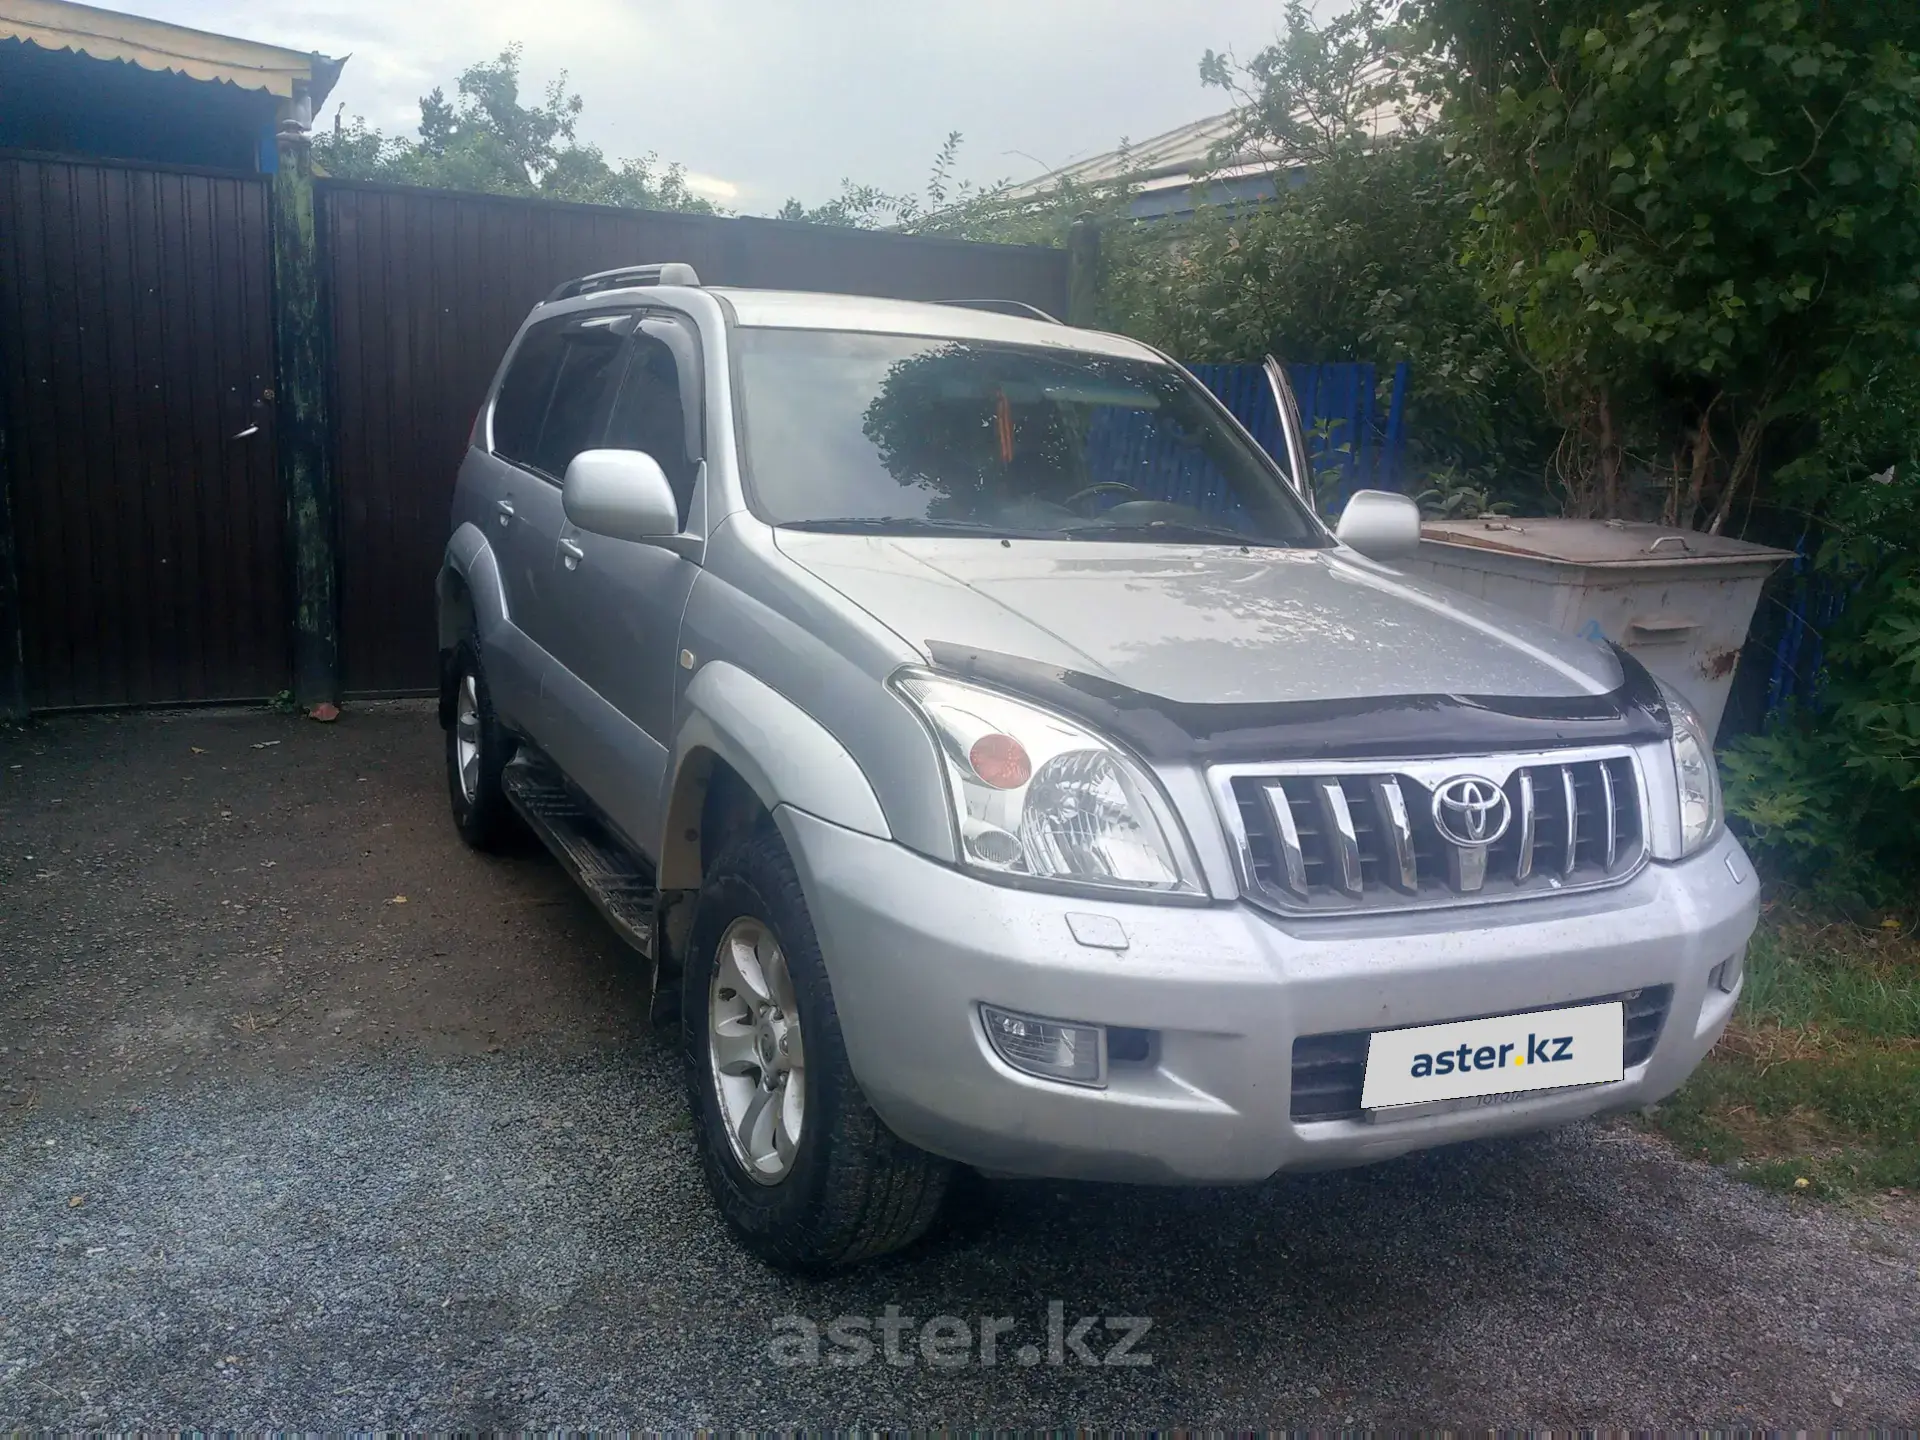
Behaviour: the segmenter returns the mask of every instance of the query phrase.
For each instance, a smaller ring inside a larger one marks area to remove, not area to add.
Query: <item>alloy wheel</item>
[[[778,1184],[791,1169],[802,1132],[805,1100],[804,1051],[796,997],[785,954],[772,930],[757,918],[741,917],[728,926],[718,945],[709,997],[708,1028],[710,1062],[724,1128],[736,1160],[751,1177],[762,1184]]]
[[[457,772],[462,798],[470,805],[475,802],[479,781],[481,742],[481,730],[476,679],[470,669],[462,677],[456,706],[455,733]]]

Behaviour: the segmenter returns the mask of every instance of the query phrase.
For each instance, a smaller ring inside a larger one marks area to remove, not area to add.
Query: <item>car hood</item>
[[[1170,701],[1193,704],[1262,703],[1434,694],[1543,698],[1603,694],[1623,683],[1613,654],[1443,588],[1412,580],[1348,551],[931,537],[879,537],[780,530],[776,542],[783,553],[926,654],[935,642],[987,651],[1087,674]]]

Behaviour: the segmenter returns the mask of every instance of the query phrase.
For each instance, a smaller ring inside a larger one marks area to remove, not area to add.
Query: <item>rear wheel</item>
[[[934,1222],[948,1186],[953,1167],[893,1136],[869,1106],[849,1068],[834,1002],[794,866],[777,834],[764,830],[731,846],[713,865],[698,899],[682,990],[684,1065],[706,1178],[724,1219],[745,1247],[779,1268],[814,1272],[876,1256],[912,1243]]]
[[[469,639],[457,648],[447,683],[452,687],[451,723],[446,728],[446,752],[451,808],[456,827],[467,844],[479,849],[496,849],[512,828],[512,812],[501,785],[501,774],[512,752],[513,742],[496,718],[477,646]]]

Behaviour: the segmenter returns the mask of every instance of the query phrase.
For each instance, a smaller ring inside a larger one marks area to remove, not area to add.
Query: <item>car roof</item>
[[[832,330],[974,340],[1079,351],[1156,363],[1167,363],[1150,347],[1119,335],[956,305],[814,292],[708,287],[730,310],[736,324],[743,327]]]

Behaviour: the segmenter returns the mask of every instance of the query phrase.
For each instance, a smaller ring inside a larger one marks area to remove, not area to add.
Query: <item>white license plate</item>
[[[1553,1010],[1380,1032],[1371,1034],[1361,1102],[1363,1110],[1616,1081],[1624,1074],[1623,1005],[1618,1001]]]

